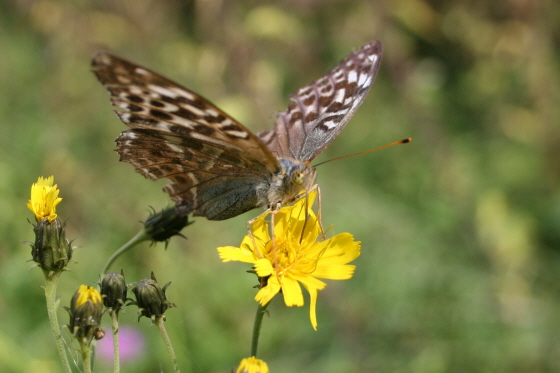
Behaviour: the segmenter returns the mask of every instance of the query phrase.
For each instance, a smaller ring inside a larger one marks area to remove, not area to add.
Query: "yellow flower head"
[[[38,182],[33,184],[31,188],[31,198],[28,203],[27,206],[35,215],[37,222],[48,219],[49,223],[53,221],[57,218],[56,207],[62,200],[62,198],[58,198],[59,190],[57,189],[57,185],[53,185],[54,175],[47,178],[39,177]]]
[[[269,368],[265,362],[253,356],[254,357],[245,358],[241,361],[235,373],[269,373]]]
[[[220,258],[224,261],[239,261],[253,264],[259,277],[268,279],[267,284],[259,290],[255,298],[262,305],[266,305],[281,289],[286,306],[303,306],[304,301],[300,283],[306,288],[310,295],[310,317],[313,328],[317,330],[316,305],[318,291],[324,288],[327,284],[317,278],[337,280],[351,279],[356,266],[347,264],[360,256],[360,242],[353,241],[353,236],[348,233],[342,233],[325,240],[317,240],[322,234],[320,224],[313,210],[306,206],[312,206],[317,192],[311,192],[307,202],[303,198],[292,206],[285,206],[275,213],[266,214],[256,220],[251,228],[256,247],[249,235],[245,236],[240,247],[218,247]],[[274,214],[273,240],[271,239],[269,225],[265,217]]]

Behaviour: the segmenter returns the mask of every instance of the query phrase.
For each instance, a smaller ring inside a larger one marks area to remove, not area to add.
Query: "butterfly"
[[[380,65],[382,47],[380,41],[371,41],[349,55],[321,78],[301,88],[289,97],[292,101],[287,110],[279,114],[273,129],[254,134],[237,121],[200,95],[146,68],[104,52],[99,52],[93,57],[92,68],[98,79],[110,93],[118,117],[130,128],[122,132],[116,141],[121,160],[132,164],[139,173],[152,180],[166,178],[171,181],[163,190],[176,202],[179,213],[205,217],[211,220],[222,220],[234,217],[257,207],[274,210],[299,198],[314,187],[316,171],[310,164],[344,128],[363,101],[374,80]]]

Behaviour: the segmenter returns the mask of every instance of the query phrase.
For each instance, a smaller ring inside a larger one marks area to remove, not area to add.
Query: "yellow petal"
[[[255,261],[252,253],[245,249],[235,247],[231,246],[227,246],[225,247],[221,247],[217,248],[219,255],[223,262],[234,261],[239,261],[249,263],[254,263]]]
[[[273,267],[271,263],[268,259],[261,259],[256,261],[254,266],[258,276],[263,277],[270,276],[273,272],[274,271]]]
[[[360,255],[360,242],[353,241],[353,236],[348,233],[341,233],[323,242],[317,243],[313,249],[316,250],[323,250],[324,252],[320,258],[322,264],[344,264],[354,260]]]
[[[252,255],[255,259],[259,259],[263,257],[264,250],[266,241],[263,242],[259,237],[254,237],[254,240],[248,235],[244,237],[244,238],[240,246],[240,248],[246,251],[248,255]]]
[[[300,285],[296,280],[286,277],[282,277],[282,291],[285,303],[288,307],[292,306],[296,306],[300,307],[304,305],[304,300]]]
[[[326,287],[326,283],[314,277],[310,276],[299,276],[301,277],[297,277],[297,280],[303,284],[308,290],[310,289],[321,290],[325,288]]]
[[[316,308],[318,293],[318,291],[314,289],[307,289],[309,293],[310,297],[310,321],[314,330],[317,330],[318,322],[317,323],[316,312]]]
[[[251,232],[252,232],[255,239],[255,240],[259,240],[263,242],[268,242],[270,239],[268,228],[268,226],[265,219],[268,214],[269,213],[265,213],[255,220],[251,227]],[[251,237],[247,235],[246,237]]]
[[[313,273],[313,277],[335,280],[346,280],[352,278],[355,271],[356,265],[331,265],[325,266],[319,265]]]
[[[273,281],[274,276],[269,278],[268,285],[260,289],[258,293],[256,294],[255,299],[257,301],[262,305],[268,304],[280,290],[281,288],[280,284],[276,281],[277,282]]]
[[[85,285],[81,285],[76,292],[77,297],[75,299],[75,306],[78,307],[90,300],[95,304],[102,304],[102,297],[100,293],[95,288]]]

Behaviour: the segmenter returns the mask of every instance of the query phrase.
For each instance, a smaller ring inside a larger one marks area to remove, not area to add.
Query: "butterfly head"
[[[305,174],[306,169],[295,169],[290,176],[291,178],[291,182],[296,185],[300,185],[304,184],[306,172]]]
[[[295,160],[279,159],[282,168],[282,172],[278,176],[271,186],[268,198],[270,203],[279,203],[284,204],[292,202],[299,193],[309,191],[314,184],[317,170],[309,165],[309,162],[303,162]]]
[[[301,190],[309,191],[313,185],[315,181],[316,173],[316,168],[309,166],[308,161],[304,164],[299,165],[299,167],[294,167],[290,175],[292,184],[297,186],[301,186]]]

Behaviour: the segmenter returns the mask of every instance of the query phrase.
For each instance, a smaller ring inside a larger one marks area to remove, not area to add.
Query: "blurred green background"
[[[370,148],[411,136],[413,143],[323,165],[317,171],[323,195],[323,223],[334,226],[331,233],[350,232],[363,244],[354,279],[330,283],[319,295],[318,310],[319,331],[312,331],[307,308],[287,308],[276,298],[263,325],[259,354],[274,372],[560,372],[560,2],[552,0],[438,1],[409,0],[387,1],[310,0],[260,1],[104,1],[4,0],[0,2],[0,212],[0,372],[59,372],[60,367],[48,323],[40,269],[29,271],[30,248],[20,242],[34,239],[26,206],[31,184],[40,176],[54,175],[64,199],[57,212],[68,219],[68,235],[79,247],[58,291],[65,306],[80,283],[93,284],[107,258],[139,229],[149,206],[159,209],[170,202],[161,189],[165,182],[152,182],[134,173],[130,165],[118,162],[114,140],[125,127],[112,112],[107,94],[90,71],[90,59],[95,50],[104,49],[158,71],[203,95],[255,131],[271,128],[272,114],[286,109],[289,94],[325,73],[352,50],[373,39],[382,40],[385,55],[376,82],[354,119],[316,162]],[[121,259],[113,269],[124,268],[128,282],[141,280],[153,270],[161,283],[174,281],[166,294],[179,308],[169,309],[167,323],[183,372],[226,372],[248,355],[254,310],[255,279],[241,263],[220,263],[215,247],[238,244],[245,233],[245,222],[260,212],[255,210],[222,223],[198,219],[183,232],[189,239],[174,238],[168,247],[143,245]],[[171,368],[156,330],[146,318],[137,323],[132,307],[121,317],[122,327],[137,329],[145,340],[145,350],[133,360],[123,362],[123,372],[169,372]],[[96,371],[111,371],[110,363],[98,358]],[[66,312],[60,311],[61,324],[68,322]]]

